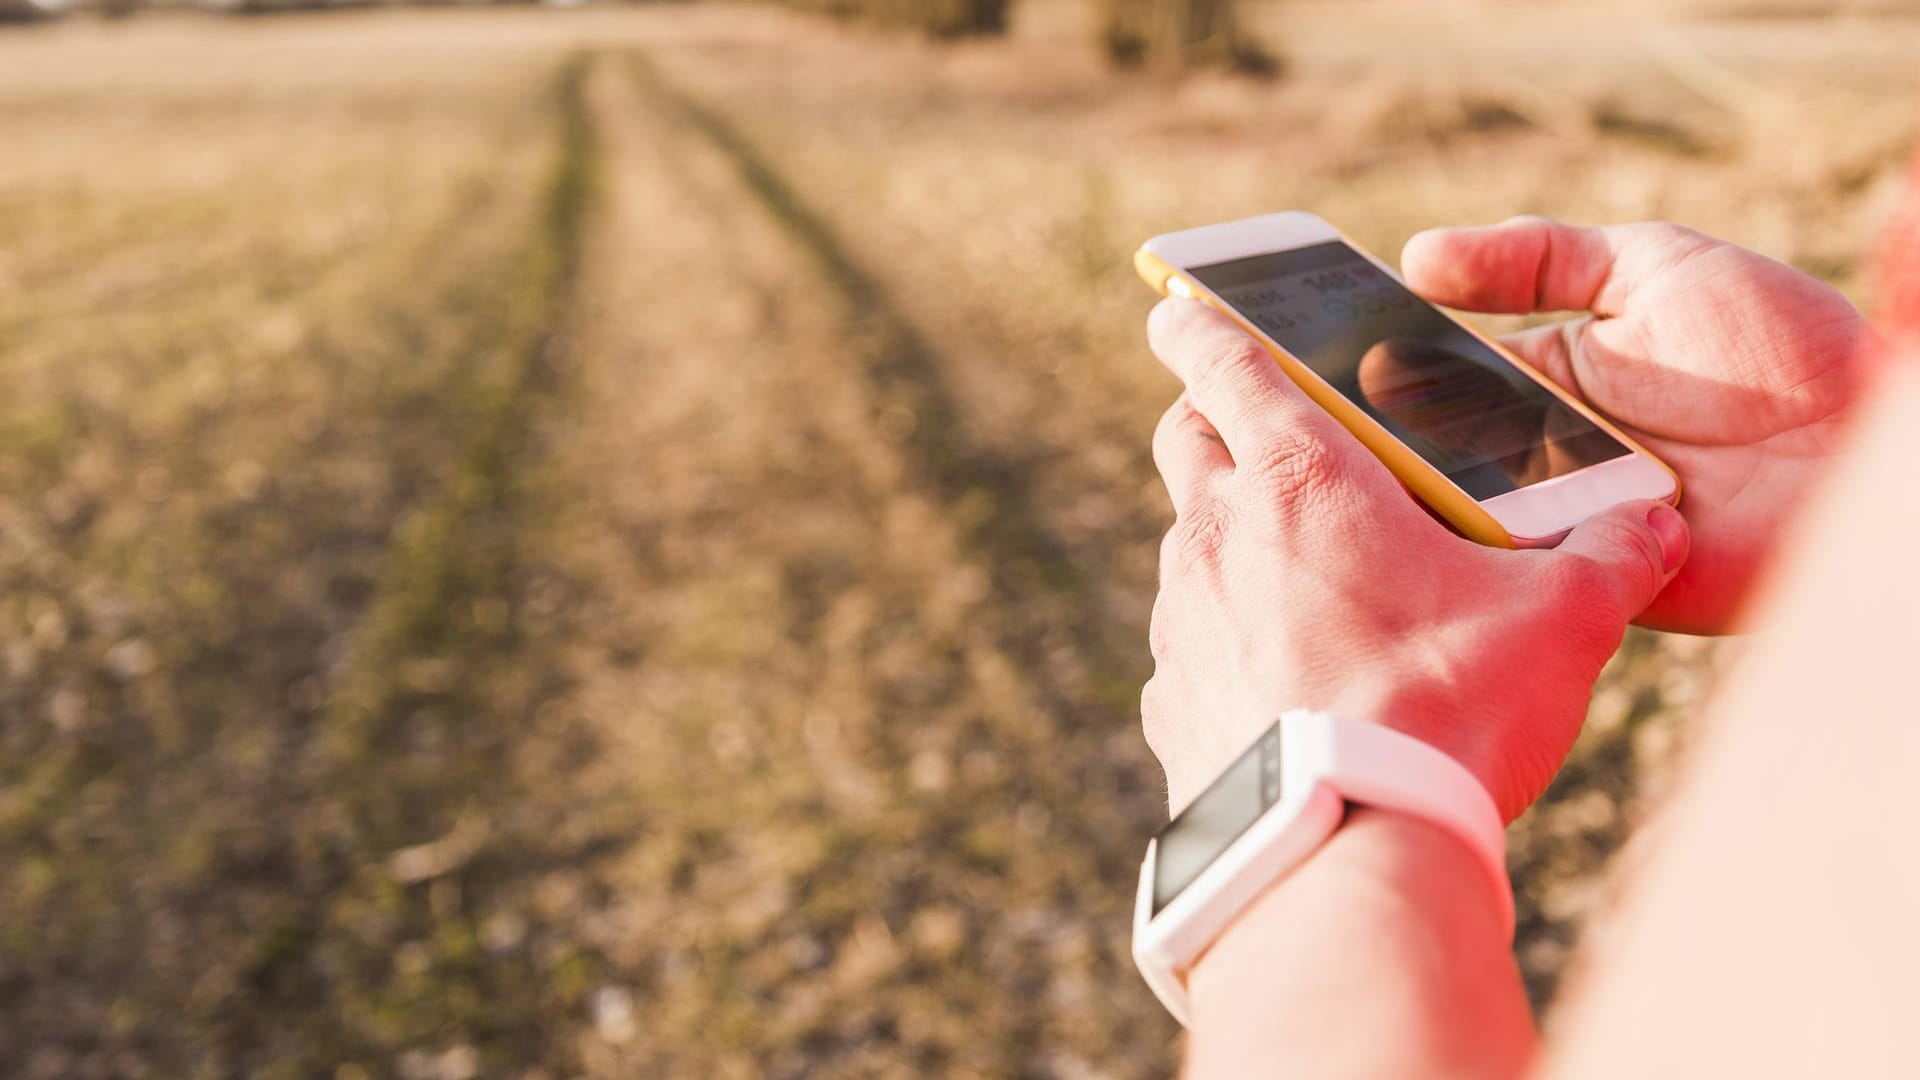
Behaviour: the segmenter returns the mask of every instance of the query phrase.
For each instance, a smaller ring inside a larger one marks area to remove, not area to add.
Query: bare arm
[[[1246,1076],[1255,1062],[1276,1066],[1262,1071],[1312,1077],[1511,1077],[1524,1072],[1536,1044],[1530,1011],[1482,870],[1469,851],[1451,835],[1415,818],[1361,810],[1298,873],[1240,920],[1199,965],[1189,982],[1196,1022],[1190,1042],[1189,1071],[1196,1078]]]
[[[1920,354],[1919,350],[1878,391],[1881,403],[1834,488],[1816,507],[1752,650],[1714,711],[1710,733],[1695,750],[1696,770],[1665,815],[1655,851],[1612,937],[1619,943],[1593,970],[1551,1074],[1557,1077],[1859,1077],[1913,1075],[1913,1014],[1920,998],[1920,793],[1920,505],[1915,480],[1920,450]]]

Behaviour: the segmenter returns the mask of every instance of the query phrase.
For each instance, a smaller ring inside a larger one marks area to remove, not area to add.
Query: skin
[[[1764,612],[1769,631],[1759,636],[1707,720],[1691,772],[1663,817],[1661,835],[1585,984],[1576,988],[1548,1070],[1554,1077],[1889,1077],[1914,1075],[1913,1015],[1920,958],[1920,863],[1920,816],[1913,804],[1913,768],[1920,759],[1920,712],[1913,695],[1914,613],[1920,609],[1920,575],[1912,571],[1913,536],[1920,530],[1920,506],[1888,492],[1910,492],[1920,429],[1920,342],[1871,394],[1875,404],[1856,445],[1818,501]]]
[[[1670,580],[1687,555],[1687,531],[1679,513],[1655,501],[1624,504],[1579,526],[1557,549],[1516,551],[1481,546],[1451,533],[1410,500],[1386,468],[1281,373],[1263,347],[1220,314],[1197,302],[1173,299],[1158,306],[1148,324],[1151,347],[1188,386],[1155,433],[1155,455],[1178,515],[1162,549],[1161,586],[1149,635],[1157,670],[1142,694],[1146,736],[1166,769],[1171,802],[1177,812],[1282,711],[1299,705],[1381,720],[1449,751],[1481,779],[1509,820],[1541,793],[1579,730],[1594,679],[1619,643],[1626,626]],[[1484,724],[1489,706],[1535,719],[1523,727]]]
[[[1155,454],[1178,515],[1166,542],[1151,638],[1157,669],[1143,696],[1143,721],[1178,812],[1279,711],[1301,705],[1388,724],[1442,748],[1475,772],[1510,818],[1530,804],[1558,768],[1579,729],[1594,678],[1632,618],[1703,631],[1732,626],[1788,517],[1831,464],[1865,380],[1865,323],[1825,287],[1758,256],[1668,225],[1586,230],[1525,218],[1491,229],[1424,234],[1408,245],[1408,280],[1436,300],[1489,310],[1592,309],[1594,317],[1522,336],[1521,353],[1632,431],[1681,471],[1692,528],[1659,504],[1628,504],[1588,521],[1553,551],[1494,551],[1456,538],[1411,504],[1383,467],[1283,377],[1261,348],[1224,317],[1188,300],[1163,301],[1148,324],[1153,350],[1187,387],[1155,434]],[[1492,898],[1464,844],[1428,825],[1382,811],[1359,811],[1307,862],[1232,925],[1192,971],[1191,1074],[1247,1076],[1249,1062],[1284,1063],[1289,1076],[1514,1076],[1530,1066],[1537,1040]],[[1656,1054],[1625,1052],[1634,1025],[1665,1002],[1668,1031],[1679,1041],[1703,991],[1664,984],[1656,952],[1580,1053],[1624,1064],[1582,1075],[1648,1075]],[[1745,707],[1800,732],[1821,677],[1777,658]],[[1801,633],[1826,636],[1829,664],[1865,688],[1862,704],[1906,700],[1898,662],[1875,667],[1837,641],[1844,613],[1828,612]],[[1737,817],[1706,831],[1664,889],[1674,898],[1705,888]],[[1750,931],[1767,919],[1768,892],[1743,893]],[[1747,781],[1742,799],[1779,802],[1778,783]],[[1711,950],[1675,946],[1703,978]],[[1870,602],[1872,575],[1854,566],[1851,580]],[[1887,507],[1870,485],[1856,484],[1856,501]],[[1808,1026],[1782,1023],[1767,1034],[1785,1042]],[[1832,774],[1832,802],[1844,804],[1845,778]],[[1780,1005],[1754,990],[1749,1005]]]
[[[1780,537],[1779,524],[1794,515],[1843,442],[1851,403],[1857,400],[1877,354],[1868,322],[1833,288],[1763,256],[1677,225],[1649,223],[1587,228],[1528,216],[1490,227],[1433,230],[1416,236],[1404,248],[1401,265],[1410,288],[1437,304],[1486,313],[1584,312],[1579,318],[1530,330],[1504,339],[1520,357],[1608,417],[1680,473],[1697,556],[1639,619],[1654,628],[1709,634],[1735,629],[1756,577]]]
[[[1325,846],[1222,936],[1189,978],[1190,1014],[1188,1077],[1296,1076],[1301,1077],[1510,1077],[1524,1072],[1536,1054],[1532,1018],[1484,872],[1458,840],[1424,821],[1365,809],[1352,814]],[[1271,1062],[1269,1070],[1248,1068],[1252,1062]]]
[[[1912,691],[1913,617],[1920,608],[1920,574],[1912,570],[1912,538],[1920,529],[1920,507],[1909,497],[1920,417],[1920,199],[1912,199],[1889,233],[1877,292],[1893,359],[1867,397],[1874,403],[1844,461],[1810,510],[1768,600],[1762,634],[1716,705],[1691,772],[1666,815],[1663,839],[1640,875],[1615,933],[1621,944],[1598,958],[1568,1011],[1572,1018],[1549,1060],[1553,1077],[1888,1076],[1912,1073],[1913,972],[1920,967],[1920,869],[1907,854],[1920,849],[1920,818],[1911,807],[1912,768],[1920,753]]]

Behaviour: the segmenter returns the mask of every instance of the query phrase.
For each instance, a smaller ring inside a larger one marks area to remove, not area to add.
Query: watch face
[[[1280,798],[1281,734],[1277,722],[1158,834],[1153,889],[1153,912],[1155,916]]]

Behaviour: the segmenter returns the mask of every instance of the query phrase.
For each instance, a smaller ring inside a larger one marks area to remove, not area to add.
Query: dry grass
[[[227,24],[152,19],[107,36],[82,25],[0,38],[0,139],[28,150],[0,156],[0,710],[0,1071],[31,1076],[1138,1075],[1166,1073],[1176,1037],[1126,962],[1127,909],[1140,842],[1163,813],[1158,778],[1133,722],[1162,505],[1145,439],[1173,387],[1139,345],[1146,297],[1125,258],[1152,231],[1281,206],[1313,206],[1387,252],[1419,226],[1542,211],[1587,220],[1671,217],[1742,240],[1858,290],[1861,254],[1899,179],[1920,23],[1618,19],[1590,9],[1295,4],[1263,14],[1293,73],[1279,84],[1115,77],[1076,43],[1074,9],[1030,5],[1012,42],[942,48],[755,9],[694,6],[599,12],[341,16]],[[1710,643],[1635,635],[1596,696],[1590,733],[1551,798],[1513,832],[1524,968],[1544,1005],[1609,881],[1602,868],[1650,807],[1721,654]]]
[[[329,50],[280,33],[212,42],[216,56],[196,62],[193,42],[69,39],[75,57],[42,52],[7,70],[9,156],[4,184],[5,252],[5,469],[0,569],[6,580],[5,869],[4,959],[6,1072],[33,1075],[308,1075],[320,1063],[410,1044],[449,1023],[500,1025],[499,1037],[537,1033],[545,984],[513,964],[474,965],[471,931],[437,917],[428,889],[401,889],[383,870],[386,853],[445,831],[465,806],[501,792],[497,768],[525,695],[475,668],[500,642],[514,530],[499,525],[525,376],[564,257],[553,233],[564,103],[550,58],[445,62],[438,83],[388,70],[346,80]],[[97,88],[107,70],[144,88],[138,96]],[[490,723],[468,724],[479,683]],[[443,962],[474,978],[422,977]]]

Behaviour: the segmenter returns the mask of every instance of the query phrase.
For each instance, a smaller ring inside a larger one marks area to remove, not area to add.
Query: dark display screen
[[[1483,499],[1627,454],[1627,448],[1517,369],[1489,347],[1346,244],[1336,241],[1189,269],[1190,273],[1475,499]]]
[[[1276,724],[1158,834],[1154,881],[1153,912],[1157,915],[1171,899],[1182,891],[1280,797],[1281,763],[1280,727]]]

